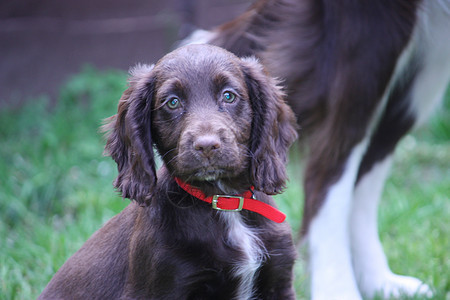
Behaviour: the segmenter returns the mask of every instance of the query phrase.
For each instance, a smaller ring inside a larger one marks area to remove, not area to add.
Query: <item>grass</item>
[[[20,108],[6,108],[0,111],[0,223],[0,299],[32,299],[37,297],[51,277],[66,259],[78,249],[88,237],[106,221],[126,206],[129,202],[117,196],[112,187],[112,181],[116,174],[116,168],[111,159],[102,156],[104,141],[98,131],[101,120],[115,113],[118,99],[125,88],[126,74],[116,71],[100,72],[87,68],[64,85],[58,103],[52,107],[44,98],[37,98]],[[397,150],[393,172],[387,183],[380,209],[380,234],[392,268],[395,272],[416,276],[424,280],[435,288],[437,299],[450,299],[450,201],[450,101],[448,96],[444,107],[424,129],[406,137]],[[295,231],[299,228],[302,213],[301,171],[297,163],[299,159],[293,155],[289,168],[291,179],[286,193],[277,197],[281,207],[288,215],[288,219]],[[299,300],[308,296],[308,278],[305,261],[300,260],[296,267],[296,284]]]

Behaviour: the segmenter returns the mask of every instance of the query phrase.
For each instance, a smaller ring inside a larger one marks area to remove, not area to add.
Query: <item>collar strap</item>
[[[286,215],[274,207],[253,198],[253,187],[252,187],[241,195],[235,195],[231,196],[227,195],[216,195],[208,197],[199,189],[192,186],[175,177],[175,180],[181,188],[191,195],[205,202],[212,204],[212,208],[221,211],[240,211],[243,209],[255,212],[277,223],[281,223],[286,219]]]

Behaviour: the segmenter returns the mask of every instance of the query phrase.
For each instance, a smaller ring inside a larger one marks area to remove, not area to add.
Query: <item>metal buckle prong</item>
[[[220,195],[214,195],[212,201],[212,208],[221,211],[240,211],[243,209],[244,201],[244,197],[238,196]],[[239,204],[237,209],[223,209],[217,206],[218,204],[218,199],[221,198],[232,198],[239,199]]]

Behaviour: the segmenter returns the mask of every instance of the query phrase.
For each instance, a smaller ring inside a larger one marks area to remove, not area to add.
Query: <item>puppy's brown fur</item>
[[[285,168],[287,149],[296,137],[294,115],[283,100],[281,91],[274,80],[266,75],[260,65],[254,59],[240,59],[217,46],[196,45],[184,47],[167,55],[154,66],[141,66],[133,70],[129,88],[124,93],[119,103],[118,114],[109,119],[109,134],[106,150],[117,163],[119,172],[115,185],[125,197],[136,200],[92,236],[61,268],[42,293],[40,299],[68,298],[73,299],[113,299],[122,298],[173,299],[293,299],[292,271],[295,255],[289,226],[285,223],[278,224],[252,212],[222,212],[214,210],[207,204],[187,194],[174,182],[174,175],[196,186],[208,195],[242,193],[253,184],[257,199],[274,206],[273,199],[266,195],[281,192],[286,180]],[[162,168],[156,174],[152,146],[155,145],[164,162]]]

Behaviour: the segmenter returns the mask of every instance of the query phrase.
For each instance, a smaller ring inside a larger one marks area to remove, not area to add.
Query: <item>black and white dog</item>
[[[362,295],[370,297],[381,290],[385,297],[412,294],[432,295],[430,288],[419,279],[394,274],[390,269],[379,239],[377,225],[377,207],[392,161],[392,154],[398,142],[408,131],[424,122],[445,92],[450,76],[450,0],[389,0],[385,1],[315,0],[258,0],[238,18],[211,31],[196,31],[185,43],[209,43],[221,46],[241,56],[256,55],[274,76],[284,79],[290,104],[297,116],[309,149],[304,179],[305,201],[302,235],[308,242],[311,272],[311,291],[313,299],[361,299]]]

